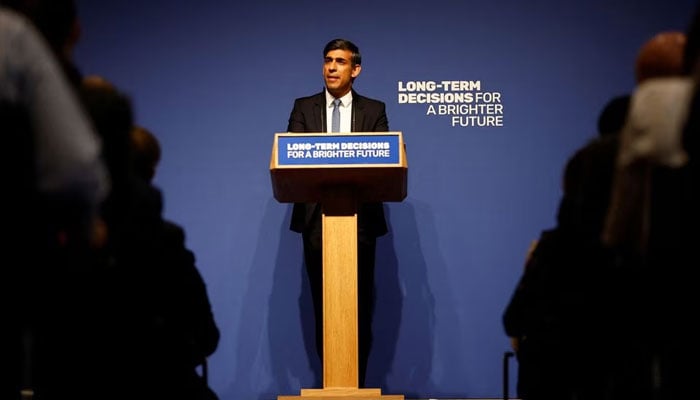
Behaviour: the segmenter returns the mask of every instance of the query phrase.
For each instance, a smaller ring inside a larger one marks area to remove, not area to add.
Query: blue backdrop
[[[639,46],[659,30],[684,30],[696,5],[693,0],[489,0],[375,1],[328,2],[315,0],[234,2],[199,1],[97,2],[77,1],[84,31],[75,56],[84,73],[104,75],[132,97],[137,122],[153,131],[161,140],[164,153],[156,182],[164,191],[166,216],[184,225],[207,286],[222,337],[218,350],[210,359],[210,384],[223,400],[266,399],[298,394],[301,388],[321,387],[313,372],[320,367],[314,355],[312,313],[303,269],[300,236],[288,230],[291,206],[273,199],[268,168],[273,134],[285,131],[293,99],[322,90],[322,47],[330,38],[345,37],[360,45],[364,67],[354,86],[360,94],[386,101],[390,130],[404,132],[409,166],[408,196],[403,202],[385,204],[392,232],[378,241],[376,340],[368,372],[368,386],[412,398],[500,397],[501,393],[501,356],[510,347],[501,325],[501,314],[520,275],[526,250],[542,229],[552,226],[560,194],[561,171],[569,155],[595,134],[598,113],[610,98],[633,89],[633,62]],[[444,116],[456,94],[471,93],[480,110],[459,108]],[[454,88],[441,81],[465,82]],[[475,126],[487,118],[493,126]]]

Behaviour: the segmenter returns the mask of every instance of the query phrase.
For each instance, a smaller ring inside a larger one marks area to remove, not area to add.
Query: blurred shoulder
[[[181,226],[174,222],[166,219],[163,223],[164,230],[166,235],[172,243],[173,242],[181,243],[184,245],[186,238],[184,229]]]

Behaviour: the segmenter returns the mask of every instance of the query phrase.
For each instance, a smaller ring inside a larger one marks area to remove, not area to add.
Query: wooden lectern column
[[[357,198],[352,188],[337,188],[328,192],[323,201],[322,227],[323,231],[323,350],[324,387],[358,387],[358,311],[357,246]]]
[[[357,194],[352,186],[330,188],[324,191],[322,200],[323,258],[323,388],[319,389],[302,389],[300,397],[278,396],[278,400],[305,399],[327,399],[332,398],[374,400],[404,400],[403,395],[387,396],[382,394],[380,388],[359,388],[358,299],[357,209],[358,205]]]

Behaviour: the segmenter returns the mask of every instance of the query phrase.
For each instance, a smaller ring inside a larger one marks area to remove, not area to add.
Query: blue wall
[[[632,90],[634,57],[640,45],[660,30],[684,30],[696,3],[690,0],[550,0],[322,1],[314,0],[237,2],[193,1],[100,2],[78,1],[84,31],[75,56],[84,73],[106,76],[132,97],[137,120],[160,137],[164,154],[156,182],[164,191],[166,216],[184,225],[206,283],[223,339],[210,361],[210,383],[223,400],[272,399],[281,394],[294,395],[302,388],[320,387],[314,376],[313,321],[302,263],[300,237],[288,230],[291,205],[278,203],[272,196],[268,167],[273,133],[285,131],[293,99],[322,89],[322,46],[333,37],[346,37],[359,44],[363,57],[363,71],[354,86],[359,93],[386,101],[390,129],[404,132],[409,164],[409,195],[403,203],[386,203],[392,232],[378,241],[376,344],[370,360],[368,386],[412,398],[500,397],[501,393],[501,356],[510,347],[499,320],[521,271],[528,244],[554,222],[562,168],[568,156],[595,133],[598,113],[609,98]],[[400,103],[400,86],[411,81],[478,81],[480,91],[500,94],[503,126],[475,127],[453,126],[451,116],[429,115],[429,104]]]

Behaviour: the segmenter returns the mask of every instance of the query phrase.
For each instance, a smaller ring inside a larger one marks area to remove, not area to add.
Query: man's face
[[[331,94],[337,98],[341,97],[351,90],[352,84],[352,79],[358,76],[361,70],[361,65],[352,65],[351,60],[352,52],[348,50],[342,50],[338,49],[329,51],[325,56],[324,61],[323,73],[326,87]]]

